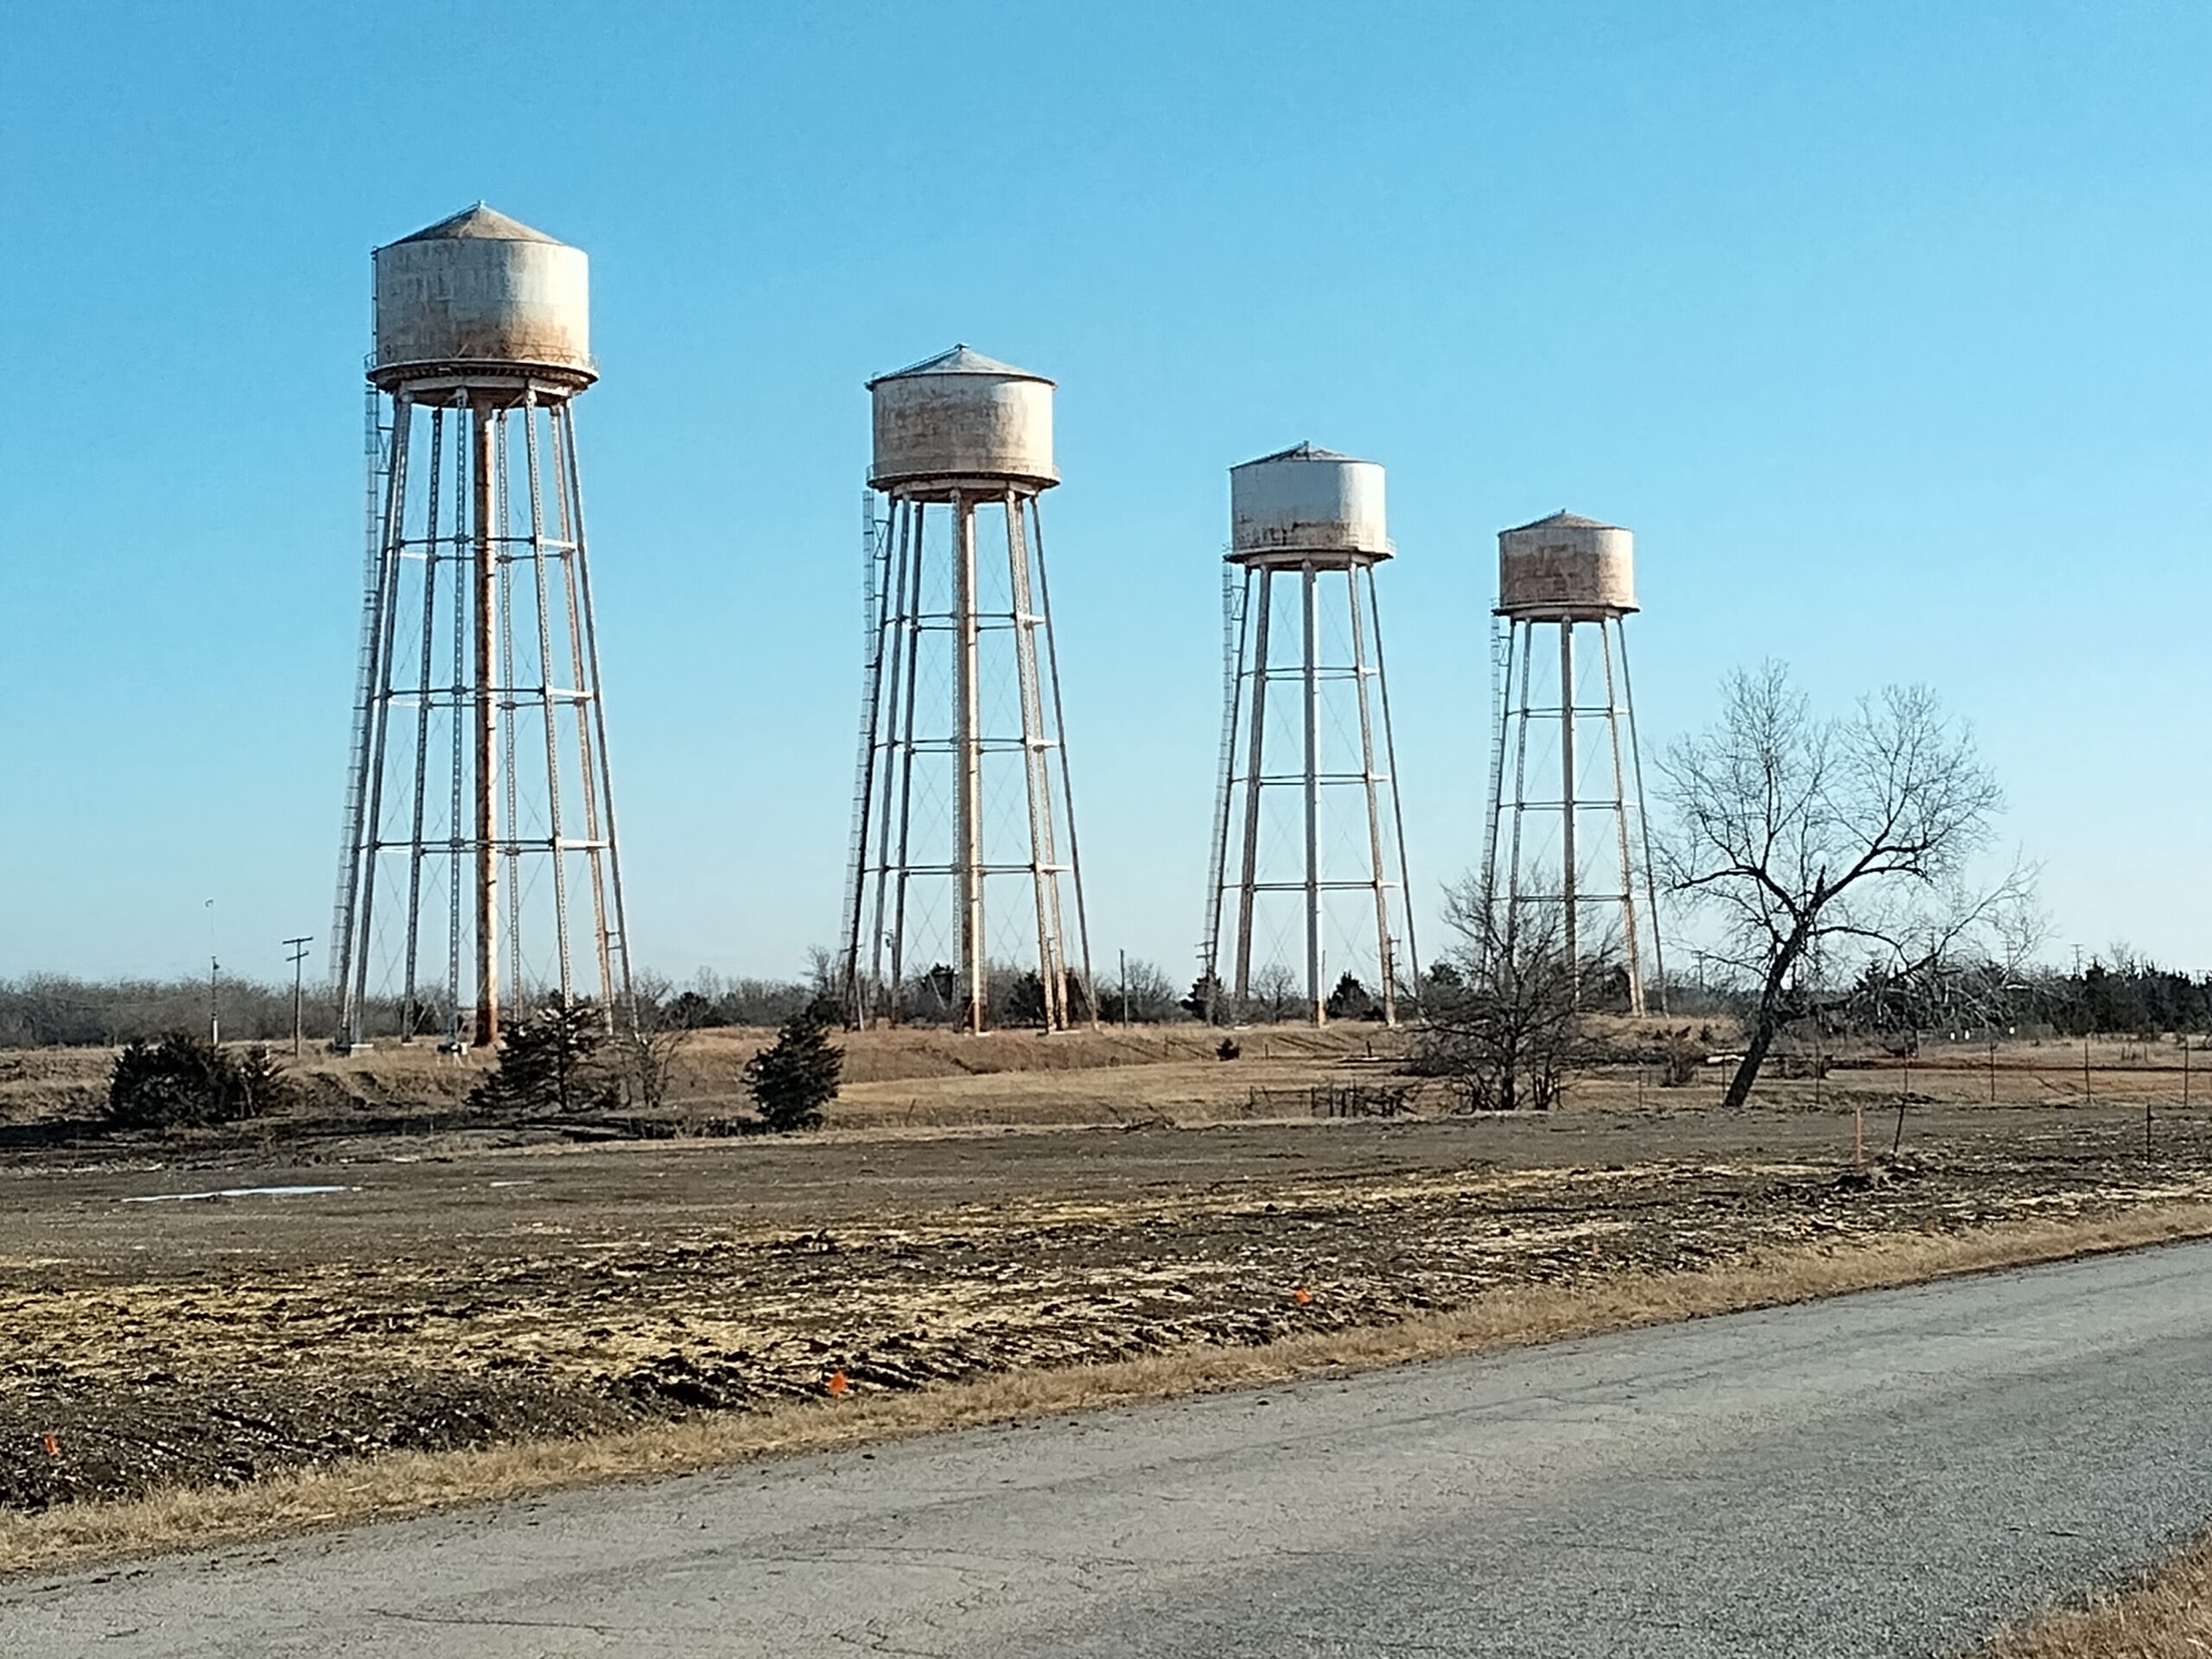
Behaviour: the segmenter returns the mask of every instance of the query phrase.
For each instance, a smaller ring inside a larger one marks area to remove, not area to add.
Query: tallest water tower
[[[356,705],[332,944],[340,1044],[355,1045],[386,1028],[403,1041],[436,1036],[453,1047],[497,1042],[505,1004],[551,993],[612,1010],[628,1001],[630,976],[572,405],[598,375],[590,353],[587,255],[480,204],[374,251],[374,348],[370,361],[370,532]]]

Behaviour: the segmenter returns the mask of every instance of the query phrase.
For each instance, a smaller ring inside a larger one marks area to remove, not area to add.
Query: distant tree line
[[[1896,974],[1872,965],[1847,985],[1804,988],[1799,999],[1820,1016],[1823,1028],[1837,1032],[2044,1032],[2063,1035],[2202,1033],[2212,1030],[2212,975],[2192,976],[2142,961],[2119,946],[2111,963],[2093,957],[2079,974],[2041,967],[2016,969],[1986,961],[1938,963],[1915,974]]]
[[[639,986],[641,999],[657,1004],[662,1022],[675,1028],[690,1030],[733,1027],[777,1027],[817,1002],[826,990],[826,981],[817,975],[812,981],[724,976],[702,968],[680,989],[641,975]]]
[[[51,973],[0,981],[0,1047],[105,1046],[155,1041],[181,1030],[206,1034],[211,1009],[207,978],[97,980]],[[827,954],[817,952],[809,974],[787,979],[724,976],[702,969],[680,987],[649,971],[637,976],[635,991],[642,1023],[652,1028],[687,1031],[723,1027],[779,1028],[804,1013],[841,1023],[844,1009]],[[221,975],[213,998],[225,1041],[289,1042],[293,1020],[292,987]],[[1174,982],[1154,963],[1131,957],[1124,985],[1118,965],[1097,977],[1096,1017],[1106,1024],[1177,1022],[1188,1018]],[[988,969],[990,1015],[995,1027],[1014,1029],[1042,1026],[1045,988],[1034,969],[994,963]],[[951,1020],[956,971],[941,962],[906,979],[900,1001],[901,1021],[924,1027],[947,1024]],[[328,988],[310,983],[302,1005],[302,1033],[310,1043],[323,1044],[334,1034]],[[403,1023],[397,998],[372,998],[364,1011],[364,1027],[375,1035],[397,1033]],[[1078,976],[1069,976],[1067,1004],[1078,1021],[1092,1018],[1092,1002]],[[435,1034],[443,994],[429,993],[416,1013],[417,1034]],[[543,995],[515,999],[518,1016],[549,1003]],[[1284,1018],[1297,1012],[1286,1000]]]
[[[207,1032],[211,989],[207,978],[92,980],[56,974],[36,974],[0,982],[0,1047],[57,1046],[118,1046],[132,1041],[154,1041],[175,1031]],[[216,982],[216,999],[224,1039],[252,1041],[289,1040],[292,1027],[292,988],[221,976]],[[303,1010],[302,1026],[308,1037],[320,1041],[330,1034],[328,998],[311,984]],[[397,1001],[377,1010],[388,1024],[397,1024]]]
[[[1227,1026],[1302,1020],[1307,1014],[1305,976],[1285,964],[1271,963],[1252,971],[1247,996],[1237,998],[1232,988],[1211,976],[1200,975],[1179,1005],[1191,1017]],[[1332,1021],[1381,1021],[1384,1017],[1380,995],[1351,971],[1343,971],[1323,996],[1323,1014]],[[1396,998],[1402,1013],[1411,1014],[1420,999],[1403,982],[1398,982]],[[1432,975],[1424,978],[1429,986],[1436,983]]]
[[[1095,975],[1090,988],[1075,971],[1067,973],[1064,999],[1071,1020],[1085,1024],[1094,1017],[1103,1025],[1177,1023],[1190,1017],[1174,982],[1154,963],[1132,957],[1123,969],[1118,958]],[[995,962],[986,966],[987,1014],[994,1029],[1041,1028],[1045,1019],[1045,984],[1035,969]],[[950,963],[938,962],[902,980],[896,1002],[899,1023],[926,1027],[949,1025],[957,1016],[957,972]],[[870,1008],[880,1009],[890,1001],[882,987],[870,987],[866,999]]]

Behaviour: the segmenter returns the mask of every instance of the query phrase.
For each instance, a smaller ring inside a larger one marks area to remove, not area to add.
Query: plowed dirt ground
[[[1912,1108],[1901,1160],[1870,1173],[1853,1169],[1850,1089],[1724,1117],[1680,1090],[1637,1107],[1632,1072],[1580,1090],[1587,1103],[1539,1118],[1229,1122],[1249,1097],[1216,1062],[1166,1052],[1130,1056],[1116,1087],[1120,1127],[871,1128],[804,1138],[580,1146],[451,1133],[236,1140],[185,1152],[146,1142],[21,1154],[0,1173],[0,1504],[21,1510],[170,1486],[245,1482],[274,1471],[394,1447],[442,1448],[578,1433],[696,1414],[750,1411],[842,1383],[854,1393],[1402,1319],[1516,1286],[1587,1282],[1622,1270],[1721,1265],[1769,1248],[1964,1229],[2010,1218],[2098,1216],[2145,1202],[2212,1197],[2212,1125],[2165,1101],[2146,1147],[2141,1092],[2068,1106],[2044,1084],[2006,1091],[2046,1103],[1972,1103],[1982,1084],[1969,1066]],[[861,1084],[861,1121],[894,1126],[948,1097],[911,1078]],[[1211,1104],[1176,1128],[1143,1103],[1204,1090]],[[1011,1090],[1002,1076],[962,1073],[945,1087]],[[1869,1113],[1868,1139],[1885,1153],[1893,1123]]]

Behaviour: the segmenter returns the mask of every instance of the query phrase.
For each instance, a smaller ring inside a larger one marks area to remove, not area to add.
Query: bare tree
[[[1303,1007],[1305,983],[1303,977],[1279,962],[1265,965],[1250,976],[1250,997],[1244,1008],[1244,1017],[1249,1019],[1264,1007],[1267,1020],[1279,1024],[1290,1016],[1294,1007]]]
[[[1489,899],[1479,882],[1470,878],[1446,893],[1446,921],[1459,938],[1449,955],[1454,982],[1433,976],[1423,1004],[1421,1055],[1427,1069],[1459,1081],[1476,1109],[1549,1109],[1557,1103],[1566,1072],[1585,1058],[1586,1046],[1581,1008],[1614,963],[1606,949],[1575,960],[1567,950],[1564,906],[1559,899],[1522,900],[1511,906]]]
[[[694,1027],[686,1022],[690,1011],[677,1008],[678,1001],[667,980],[658,975],[642,971],[633,978],[632,1019],[618,1020],[613,1037],[612,1061],[626,1104],[634,1109],[658,1110],[666,1103],[678,1056],[694,1035]]]
[[[1099,987],[1099,1017],[1107,1023],[1154,1023],[1179,1017],[1179,998],[1174,983],[1155,963],[1132,957]]]
[[[1974,885],[1969,872],[1987,844],[2002,793],[1964,725],[1946,715],[1934,693],[1923,687],[1893,687],[1860,702],[1847,717],[1816,717],[1783,664],[1772,662],[1724,682],[1721,718],[1704,733],[1674,743],[1662,761],[1662,794],[1675,819],[1660,856],[1669,887],[1717,916],[1719,940],[1710,957],[1749,981],[1756,1005],[1745,1052],[1724,1103],[1744,1104],[1782,1025],[1805,1012],[1804,970],[1820,959],[1858,956],[1891,977],[1923,975],[1974,949],[2032,903],[2033,871],[2018,864],[1991,883]]]

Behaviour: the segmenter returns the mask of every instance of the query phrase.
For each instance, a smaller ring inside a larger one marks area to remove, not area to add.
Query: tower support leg
[[[1037,617],[1041,632],[1044,678],[1050,693],[1052,744],[1058,760],[1062,823],[1065,837],[1065,872],[1073,897],[1076,954],[1069,957],[1057,873],[1048,889],[1053,916],[1052,925],[1065,978],[1081,988],[1088,1024],[1096,1030],[1099,1021],[1070,762],[1065,710],[1053,628],[1048,564],[1038,497],[1033,493],[1025,498],[1029,528],[1028,544],[1033,553]],[[1048,849],[1050,846],[1049,772],[1046,779]]]
[[[400,1012],[402,1043],[411,1043],[420,1021],[418,972],[423,862],[426,855],[427,788],[440,568],[458,562],[460,512],[455,505],[455,544],[448,559],[442,538],[442,485],[445,462],[445,406],[435,405],[431,409],[427,526],[423,546],[424,569],[414,744],[404,973]],[[466,590],[456,575],[453,587],[457,618],[466,605]],[[460,728],[458,683],[451,693],[456,742]],[[454,847],[449,880],[459,882],[458,847]],[[449,840],[456,842],[462,832],[457,821],[448,825]],[[461,486],[457,476],[451,487],[457,504]],[[458,995],[458,987],[448,986],[448,998]],[[456,461],[461,441],[456,439]]]
[[[1625,963],[1630,1013],[1641,1016],[1645,1011],[1637,918],[1636,885],[1629,830],[1629,802],[1621,735],[1621,715],[1615,679],[1611,631],[1602,618],[1598,625],[1605,671],[1607,728],[1612,766]]]
[[[1668,982],[1664,969],[1663,944],[1656,900],[1656,870],[1646,807],[1641,758],[1625,632],[1620,618],[1613,620],[1620,653],[1622,697],[1627,719],[1630,756],[1643,857],[1644,889],[1650,933],[1657,1011],[1663,1018],[1668,1013]]]
[[[1269,665],[1273,569],[1262,569],[1259,577],[1257,610],[1249,671],[1250,705],[1241,863],[1238,868],[1238,902],[1234,996],[1241,1010],[1251,995],[1250,976],[1265,742],[1265,708]]]
[[[1522,631],[1520,653],[1521,681],[1515,721],[1515,751],[1512,823],[1508,841],[1506,898],[1502,931],[1503,946],[1510,961],[1516,946],[1521,897],[1522,847],[1527,798],[1527,756],[1534,653],[1536,645],[1534,623],[1516,623]]]
[[[589,752],[584,760],[586,789],[598,793],[598,824],[586,832],[597,849],[590,855],[594,897],[595,932],[605,983],[611,987],[611,999],[634,1030],[636,1008],[606,721],[606,703],[597,643],[573,403],[564,397],[548,414],[549,435],[556,454],[555,480],[561,495],[560,518],[569,551],[564,562],[572,580],[575,613],[581,618],[582,660],[588,675],[587,701],[577,709],[578,721],[588,721]],[[565,900],[562,901],[563,977],[567,980]],[[609,1007],[608,1025],[613,1027],[614,1007]]]
[[[1066,847],[1066,869],[1074,904],[1077,957],[1071,962],[1066,954],[1066,935],[1061,921],[1060,893],[1057,874],[1049,890],[1053,910],[1052,927],[1065,971],[1074,975],[1082,989],[1087,1011],[1087,1021],[1095,1030],[1098,1024],[1096,979],[1093,972],[1065,720],[1052,620],[1048,567],[1037,496],[1026,497],[1030,530],[1029,543],[1034,554],[1037,610],[1043,637],[1043,662],[1051,695],[1052,741],[1057,753]]]
[[[1068,1026],[1067,980],[1060,929],[1058,885],[1049,768],[1049,741],[1046,732],[1036,632],[1039,620],[1033,603],[1028,542],[1023,528],[1021,498],[1009,486],[1004,498],[1010,589],[1031,846],[1031,864],[1045,1027],[1058,1032]]]
[[[544,806],[556,946],[557,992],[564,1009],[573,1005],[575,995],[568,901],[569,857],[561,785],[561,737],[550,615],[550,582],[544,537],[533,532],[530,559],[537,622],[537,699],[540,706],[546,782]],[[572,666],[571,689],[579,694],[594,693],[578,664]],[[595,911],[594,939],[603,950],[607,932],[603,911]],[[580,702],[574,709],[580,730],[588,716],[588,705]],[[579,778],[588,795],[592,780],[588,758]],[[611,999],[601,1003],[601,1016],[612,1030]],[[533,480],[538,469],[534,448],[530,457]],[[592,830],[584,836],[587,848],[598,839]]]
[[[1577,819],[1574,698],[1573,621],[1568,617],[1560,620],[1560,721],[1562,781],[1561,820],[1563,943],[1573,1001],[1579,1007],[1580,976],[1577,920]]]
[[[1304,695],[1305,907],[1307,996],[1310,1022],[1318,1027],[1325,1021],[1325,1005],[1321,981],[1323,968],[1319,823],[1320,817],[1320,723],[1318,573],[1310,563],[1301,567],[1302,636],[1302,666]]]
[[[988,1022],[988,995],[982,845],[982,753],[980,731],[979,637],[973,503],[955,492],[951,502],[954,550],[956,670],[956,849],[961,1029],[981,1032]]]
[[[1385,1025],[1396,1025],[1396,988],[1387,871],[1385,863],[1370,702],[1370,680],[1359,583],[1363,567],[1355,563],[1345,569],[1350,613],[1351,652],[1358,712],[1362,762],[1361,780],[1364,794],[1369,836],[1370,868],[1376,914],[1378,988]]]
[[[894,758],[900,771],[895,887],[890,947],[891,1023],[897,1024],[900,1014],[908,893],[916,721],[921,641],[921,612],[927,515],[923,502],[909,501],[906,506],[911,537],[911,575],[903,625],[907,632],[907,677],[906,698],[895,728],[899,745]]]
[[[475,766],[476,1000],[474,1042],[478,1047],[491,1048],[499,1041],[497,824],[495,798],[498,722],[497,652],[498,563],[493,532],[494,412],[481,403],[472,410],[474,446],[472,518],[474,544],[474,565]]]
[[[1390,793],[1390,816],[1397,860],[1397,880],[1404,931],[1402,957],[1411,983],[1420,984],[1421,968],[1398,779],[1386,659],[1373,563],[1362,567],[1366,582],[1367,613],[1372,626],[1374,678],[1381,720],[1384,765]],[[1394,941],[1393,963],[1401,959]]]

